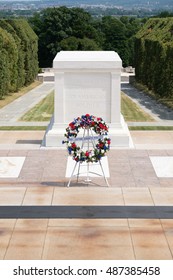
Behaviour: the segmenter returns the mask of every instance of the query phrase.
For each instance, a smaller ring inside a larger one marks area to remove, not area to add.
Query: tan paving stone
[[[8,156],[9,150],[0,150],[0,157]],[[1,137],[1,136],[0,135],[0,137]]]
[[[167,247],[161,247],[160,249],[158,245],[158,248],[150,246],[146,247],[135,246],[134,248],[135,252],[136,259],[139,260],[173,260],[172,255],[169,248]]]
[[[166,150],[167,156],[173,156],[173,150]]]
[[[4,257],[9,244],[10,240],[16,220],[14,219],[10,219],[4,220],[6,219],[0,219],[0,259],[2,260]]]
[[[51,205],[53,194],[53,187],[28,187],[22,204],[25,205]]]
[[[149,150],[147,151],[149,156],[167,156],[167,151],[165,150],[160,150],[162,149],[156,150],[158,149],[154,150],[150,149],[152,150]]]
[[[110,183],[112,187],[122,188],[127,186],[128,187],[130,185],[136,185],[135,180],[132,174],[126,175],[116,176],[112,171],[110,179]]]
[[[173,189],[171,188],[163,188],[159,187],[161,188],[152,188],[150,189],[155,206],[156,205],[168,205],[172,206],[173,204]]]
[[[0,219],[0,228],[13,228],[14,227],[16,223],[16,219]]]
[[[40,168],[44,169],[45,163],[47,159],[48,158],[44,158],[44,160],[40,159],[42,158],[36,157],[31,157],[33,158],[27,157],[25,160],[23,167],[23,169],[28,169],[28,170],[32,169],[31,170],[33,169]]]
[[[14,187],[0,187],[0,205],[21,205],[25,194],[26,188]]]
[[[59,168],[58,170],[53,167],[51,169],[50,166],[47,170],[46,167],[43,172],[43,173],[42,177],[44,178],[48,178],[50,179],[52,177],[56,177],[57,179],[57,180],[61,178],[63,178],[65,181],[65,168],[63,167],[64,168]]]
[[[150,228],[143,226],[145,227],[135,227],[131,228],[131,234],[133,242],[134,247],[154,247],[159,248],[164,247],[168,247],[168,244],[166,239],[165,234],[162,228],[156,227],[150,227]]]
[[[124,205],[124,203],[121,188],[116,188],[104,187],[106,188],[98,187],[76,187],[74,188],[70,187],[68,188],[55,188],[54,193],[52,205]]]
[[[155,144],[153,145],[160,144],[161,142],[162,146],[164,144],[172,144],[173,142],[173,140],[170,131],[136,131],[132,131],[130,132],[134,142],[134,144]]]
[[[173,230],[173,219],[161,219],[160,221],[162,225],[163,229],[169,229]]]
[[[123,195],[125,203],[125,205],[154,205],[151,195],[148,188],[123,188],[122,191],[123,191]]]
[[[19,176],[18,181],[21,182],[19,181],[28,182],[40,182],[42,178],[42,172],[43,174],[42,170],[37,169],[33,170],[29,170],[29,169],[27,170],[22,170]]]
[[[130,149],[128,150],[127,151],[127,156],[128,154],[129,158],[134,159],[143,160],[148,157],[148,154],[146,150],[138,150]]]
[[[7,249],[8,248],[8,244],[9,244],[12,233],[12,229],[6,228],[2,229],[4,228],[0,228],[0,259],[3,260]]]
[[[147,177],[147,172],[146,174],[142,176],[143,175],[136,177],[135,178],[135,182],[138,188],[139,186],[139,188],[145,186],[147,188],[148,185],[152,185],[156,186],[156,184],[159,188],[160,184],[160,183],[158,179],[153,177]]]
[[[27,227],[25,228],[16,228],[13,233],[6,253],[4,259],[9,260],[24,260],[33,259],[31,260],[37,259],[41,259],[44,242],[45,239],[46,229],[32,229]]]
[[[163,188],[167,187],[172,188],[173,186],[173,178],[159,178],[159,182],[161,189],[163,186]]]
[[[158,180],[158,178],[157,178],[154,170],[151,166],[151,170],[149,167],[148,169],[144,166],[146,165],[139,167],[141,166],[139,166],[135,168],[131,169],[133,170],[131,171],[135,178],[138,177],[139,177],[148,182],[153,181],[157,182]]]
[[[127,150],[111,149],[111,150],[108,154],[108,158],[109,162],[127,162],[127,158],[128,156]]]
[[[80,228],[76,227],[59,227],[57,228],[49,228],[47,233],[43,255],[43,259],[114,259],[122,257],[123,259],[123,250],[124,252],[124,258],[134,258],[131,241],[130,234],[128,228],[124,227],[117,228],[117,227],[87,227]]]
[[[173,256],[173,220],[171,219],[161,219],[161,223],[164,231],[165,233],[166,238],[169,245],[170,250],[171,250]]]
[[[161,223],[159,219],[128,219],[129,225],[130,228],[139,227],[152,227],[161,229]]]
[[[58,227],[60,226],[65,227],[104,227],[108,226],[113,227],[128,227],[128,223],[127,219],[49,219],[48,227]]]
[[[17,227],[18,229],[21,228],[27,229],[25,228],[34,229],[46,229],[48,225],[48,219],[18,219],[15,226],[15,230]]]
[[[152,188],[156,188],[161,187],[160,181],[159,180],[156,182],[146,182],[146,186],[148,189]]]
[[[15,156],[21,156],[19,157],[23,156],[21,157],[26,156],[27,156],[28,152],[28,150],[11,150],[8,152],[8,156],[11,156],[9,157],[13,156],[17,157]]]

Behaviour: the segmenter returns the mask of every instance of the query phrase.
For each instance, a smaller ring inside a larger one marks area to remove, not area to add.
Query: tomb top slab
[[[82,68],[87,69],[120,69],[122,66],[122,62],[118,54],[113,51],[62,51],[57,54],[54,60],[53,65],[54,71],[62,69],[71,69],[75,68],[80,69]]]

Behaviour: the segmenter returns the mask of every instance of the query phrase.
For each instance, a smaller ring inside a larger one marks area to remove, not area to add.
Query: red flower
[[[90,117],[90,115],[88,114],[86,114],[86,117]]]
[[[71,144],[71,148],[74,149],[77,147],[75,143],[74,142]]]
[[[75,127],[74,123],[70,123],[69,125],[72,130],[76,129],[75,128]]]
[[[102,143],[101,142],[98,146],[100,147],[98,148],[103,148],[104,144]]]
[[[104,129],[105,126],[101,123],[99,123],[99,127],[102,129]]]
[[[87,150],[85,153],[86,158],[87,157],[89,157],[89,152]]]
[[[108,145],[110,145],[111,141],[109,138],[107,141]]]

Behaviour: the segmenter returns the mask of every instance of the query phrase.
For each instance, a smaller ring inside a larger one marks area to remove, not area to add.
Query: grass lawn
[[[29,91],[33,89],[42,83],[39,81],[34,81],[33,83],[26,87],[21,88],[18,92],[12,93],[8,94],[10,95],[5,96],[5,98],[1,100],[0,101],[0,109],[7,105],[16,99],[23,95]]]
[[[54,92],[52,92],[42,100],[34,107],[25,114],[20,120],[21,121],[49,121],[53,113],[54,109]]]
[[[0,126],[0,131],[45,131],[47,127],[45,126]],[[173,126],[128,126],[129,130],[134,131],[171,131],[173,130]]]
[[[173,126],[129,126],[129,128],[128,126],[129,130],[134,131],[142,131],[140,130],[147,131],[171,131],[173,130]]]
[[[20,120],[21,121],[49,121],[53,113],[54,107],[54,93],[52,92],[39,103],[25,114]],[[154,121],[154,120],[150,115],[145,112],[138,106],[127,96],[123,93],[122,92],[121,99],[121,110],[124,117],[126,121]]]
[[[45,131],[47,127],[48,126],[0,126],[0,131]]]
[[[125,121],[132,121],[136,122],[141,121],[141,122],[154,121],[154,119],[148,114],[144,111],[135,103],[126,95],[123,92],[121,95],[121,111],[125,119]]]

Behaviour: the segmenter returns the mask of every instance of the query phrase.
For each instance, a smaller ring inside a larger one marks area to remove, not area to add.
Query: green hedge
[[[37,55],[38,49],[38,42],[37,37],[29,25],[26,21],[22,19],[18,19],[6,20],[2,19],[0,22],[0,65],[3,65],[0,68],[0,97],[1,99],[10,92],[15,92],[23,86],[27,85],[33,82],[38,72],[38,59]]]
[[[173,38],[173,18],[157,18],[155,19],[149,19],[143,27],[137,34],[135,37],[135,62],[136,80],[141,83],[147,86],[149,90],[152,90],[157,96],[164,97],[169,97],[173,95]]]
[[[0,78],[0,97],[4,97],[8,92],[14,90],[15,86],[15,80],[17,73],[17,48],[14,40],[12,36],[7,32],[1,28],[0,29]]]

